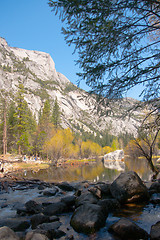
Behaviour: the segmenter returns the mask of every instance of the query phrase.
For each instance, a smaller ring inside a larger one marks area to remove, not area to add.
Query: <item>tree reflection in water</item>
[[[27,179],[34,178],[49,182],[67,181],[71,182],[76,181],[82,181],[86,180],[93,181],[106,181],[111,182],[123,171],[119,171],[116,169],[105,168],[102,162],[100,161],[96,161],[98,162],[86,165],[76,165],[64,166],[59,167],[51,166],[49,168],[45,169],[40,169],[40,170],[36,172],[31,170],[29,171],[24,170],[23,174],[22,172],[18,174],[21,175],[25,178],[26,177]],[[125,159],[125,171],[134,171],[145,181],[151,180],[152,173],[147,165],[147,162],[143,159],[133,159],[127,158],[129,159]]]

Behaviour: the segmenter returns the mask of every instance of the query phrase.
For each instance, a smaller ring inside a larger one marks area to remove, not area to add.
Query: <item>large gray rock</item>
[[[57,184],[59,188],[63,190],[64,191],[73,191],[74,189],[74,187],[67,182],[62,182]]]
[[[124,151],[122,150],[116,150],[116,151],[108,153],[109,154],[104,155],[103,159],[104,167],[111,169],[117,169],[119,171],[124,171],[125,169],[125,164],[123,160],[124,160]]]
[[[150,197],[150,202],[154,204],[160,204],[160,193],[156,193],[152,194],[151,199]]]
[[[50,190],[45,190],[43,193],[43,195],[48,196],[55,196],[58,191],[59,190],[55,187],[54,187]]]
[[[129,220],[124,218],[122,218],[117,222],[110,226],[109,231],[113,233],[119,237],[124,240],[140,240],[144,239],[148,240],[148,233],[137,225]]]
[[[8,218],[3,220],[3,224],[1,221],[0,226],[6,226],[13,230],[14,231],[18,232],[20,231],[24,231],[30,227],[30,221],[25,218],[19,218],[13,217],[15,218]]]
[[[46,207],[45,206],[44,212],[43,210],[44,215],[52,216],[58,214],[60,214],[67,211],[67,207],[65,203],[63,202],[59,202],[51,204]]]
[[[103,210],[99,205],[86,203],[87,204],[82,205],[76,209],[72,216],[70,223],[74,230],[78,232],[82,232],[88,234],[96,232],[96,231],[102,227],[104,227],[106,219],[107,216],[105,214]]]
[[[50,220],[49,216],[45,216],[45,215],[41,213],[39,214],[33,215],[31,218],[32,229],[34,229],[40,224],[50,222]]]
[[[3,227],[1,227],[0,230],[0,240],[19,240],[18,236],[13,232],[14,231],[9,228],[5,226]]]
[[[104,155],[104,161],[107,160],[123,160],[124,158],[124,151],[122,150],[116,150],[116,151],[108,153],[109,154]]]
[[[159,240],[160,238],[160,221],[156,223],[157,224],[152,225],[150,233],[150,239],[153,240]]]
[[[75,205],[77,207],[79,207],[81,205],[85,204],[86,203],[96,204],[98,202],[98,198],[90,192],[88,191],[83,192],[76,200]]]
[[[59,238],[65,235],[65,233],[61,230],[57,229],[61,226],[61,223],[59,221],[55,221],[57,222],[45,223],[38,225],[36,230],[34,231],[39,231],[39,233],[43,233],[45,235],[50,239]]]
[[[140,178],[135,172],[131,171],[123,173],[121,173],[117,179],[113,181],[113,182],[110,187],[110,190],[113,197],[117,199],[120,203],[127,203],[132,202],[145,201],[149,199],[149,195],[147,187],[145,186]]]
[[[110,188],[110,184],[106,183],[103,183],[99,184],[99,183],[95,186],[99,189],[100,189],[102,197],[103,198],[111,196]]]
[[[149,189],[150,194],[159,193],[160,193],[160,183],[159,182],[156,182],[152,183],[152,184]]]
[[[109,212],[113,212],[119,210],[120,208],[120,203],[115,199],[104,199],[100,201],[99,200],[98,205],[100,205],[102,207],[106,215],[108,215]]]
[[[61,202],[64,203],[65,203],[66,207],[66,211],[72,211],[75,206],[76,197],[74,195],[72,196],[68,196],[61,198]]]
[[[32,214],[40,213],[42,210],[42,206],[35,201],[33,200],[29,200],[29,201],[25,203],[25,205],[27,213]]]

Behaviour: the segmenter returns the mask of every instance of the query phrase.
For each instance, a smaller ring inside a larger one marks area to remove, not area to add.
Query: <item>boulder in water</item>
[[[112,232],[119,237],[121,238],[119,239],[124,239],[129,240],[127,239],[134,240],[144,239],[148,240],[148,233],[133,222],[125,218],[122,218],[117,222],[110,226],[109,231]]]
[[[104,155],[104,161],[107,160],[123,160],[124,158],[124,151],[122,150],[116,150],[116,151],[108,153],[109,154]]]
[[[107,217],[103,210],[104,209],[100,206],[95,204],[85,203],[87,204],[82,205],[76,209],[72,216],[70,224],[75,230],[75,231],[84,233],[88,234],[93,233],[105,225],[106,217]]]
[[[130,203],[142,201],[145,201],[149,199],[149,195],[147,187],[145,186],[140,178],[137,174],[136,172],[130,171],[129,172],[121,173],[118,178],[114,180],[110,187],[110,190],[113,197],[117,199],[120,203]]]
[[[122,150],[116,150],[116,151],[108,153],[109,154],[104,155],[103,159],[104,167],[111,169],[116,169],[120,171],[124,171],[125,170],[124,155],[124,151]]]

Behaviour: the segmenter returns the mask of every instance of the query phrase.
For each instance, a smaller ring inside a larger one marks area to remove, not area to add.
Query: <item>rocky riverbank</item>
[[[81,239],[92,239],[96,240],[101,239],[124,239],[160,239],[160,216],[158,215],[160,199],[160,182],[158,181],[148,186],[144,184],[135,172],[123,173],[111,183],[101,182],[97,183],[83,182],[75,182],[69,183],[65,182],[57,183],[48,183],[37,180],[23,180],[15,181],[2,178],[0,184],[1,191],[0,192],[0,239],[7,240],[13,239],[18,240],[47,240],[58,239],[62,240]],[[149,220],[149,215],[153,209],[156,213],[146,228],[146,222],[134,220],[131,216],[137,216],[145,211],[146,216]]]

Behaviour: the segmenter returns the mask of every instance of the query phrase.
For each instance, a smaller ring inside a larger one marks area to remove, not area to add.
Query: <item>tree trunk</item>
[[[6,105],[6,101],[5,99],[4,108],[4,113],[3,117],[4,119],[3,134],[3,154],[4,156],[7,152],[7,122],[6,118],[7,114]]]
[[[21,155],[21,146],[19,144],[18,149],[18,154]]]
[[[159,171],[154,165],[152,159],[147,159],[151,169],[154,174],[153,175],[151,179],[152,181],[156,180],[156,179],[158,175]]]
[[[152,161],[152,159],[148,159],[148,162],[151,168],[151,170],[155,173],[160,172],[158,170],[154,165]]]

